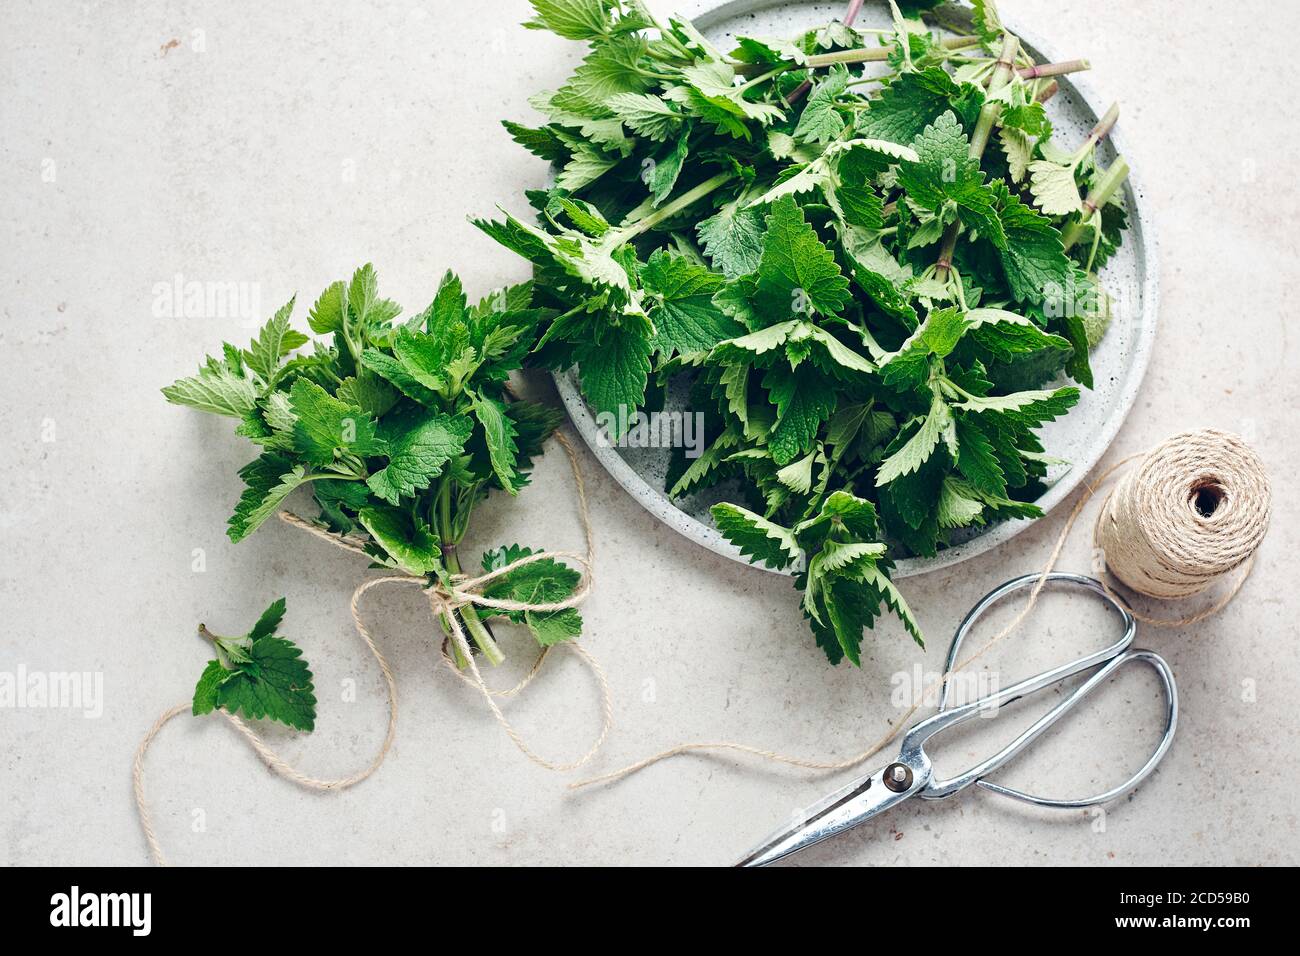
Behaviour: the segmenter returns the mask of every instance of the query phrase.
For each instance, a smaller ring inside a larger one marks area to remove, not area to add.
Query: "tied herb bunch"
[[[311,351],[292,354],[310,339],[290,326],[293,299],[277,312],[245,350],[226,344],[220,357],[209,357],[196,374],[162,389],[168,401],[237,419],[236,431],[261,447],[261,454],[239,472],[247,486],[229,521],[228,534],[237,543],[255,530],[299,487],[309,487],[319,508],[319,522],[332,533],[359,537],[376,565],[445,584],[462,571],[458,550],[476,504],[496,489],[514,495],[527,484],[531,464],[563,416],[551,406],[511,399],[506,390],[508,374],[519,367],[550,313],[532,306],[532,283],[500,289],[470,306],[458,278],[447,272],[430,307],[401,321],[399,305],[378,295],[376,272],[367,263],[349,281],[332,283],[310,309],[309,327],[320,336]],[[504,657],[483,619],[501,613],[526,626],[544,647],[579,635],[582,622],[577,610],[486,612],[467,605],[456,612],[478,651],[494,665]],[[484,596],[528,603],[556,603],[570,596],[581,577],[575,570],[550,558],[524,564],[486,586]],[[240,681],[263,680],[271,673],[258,659],[258,650],[284,612],[280,602],[243,644],[219,643],[221,675],[209,665],[200,692],[216,677],[240,674]],[[512,545],[485,552],[482,567],[497,570],[534,552]],[[205,704],[235,704],[258,696],[246,691],[228,699],[206,692]]]
[[[527,193],[538,220],[477,221],[480,229],[533,263],[537,300],[551,309],[535,358],[550,369],[577,368],[585,397],[610,422],[630,422],[629,409],[655,406],[677,375],[689,383],[690,407],[707,415],[708,448],[693,462],[679,454],[668,480],[673,497],[728,483],[712,514],[721,533],[755,561],[794,570],[812,632],[830,660],[859,662],[862,636],[885,604],[919,643],[920,629],[889,576],[893,555],[935,555],[953,532],[1002,519],[1035,517],[1050,463],[1035,430],[1071,409],[1091,379],[1088,350],[1104,332],[1110,306],[1095,274],[1117,247],[1126,219],[1118,187],[1128,172],[1122,160],[1100,169],[1095,149],[1116,118],[1113,109],[1084,142],[1068,151],[1054,141],[1044,103],[1058,88],[1052,77],[1088,67],[1083,61],[1035,66],[985,0],[961,33],[945,36],[918,17],[926,2],[894,6],[891,30],[859,32],[838,21],[790,40],[742,37],[724,54],[685,20],[660,21],[637,0],[533,0],[537,18],[524,25],[587,43],[588,54],[565,85],[530,101],[547,119],[540,127],[504,123],[513,139],[557,167],[552,187]]]

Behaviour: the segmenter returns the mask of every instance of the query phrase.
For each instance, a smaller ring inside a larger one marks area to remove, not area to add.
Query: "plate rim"
[[[939,571],[993,550],[1052,513],[1058,505],[1076,491],[1109,450],[1132,409],[1147,372],[1156,333],[1159,296],[1159,261],[1156,235],[1149,214],[1144,214],[1141,162],[1127,149],[1118,122],[1108,137],[1115,152],[1130,160],[1130,173],[1123,187],[1130,206],[1130,232],[1140,249],[1142,308],[1131,320],[1138,325],[1125,381],[1118,393],[1114,412],[1108,417],[1085,454],[1070,462],[1070,469],[1035,502],[1044,511],[1042,518],[1003,520],[972,539],[939,552],[935,557],[913,557],[897,560],[891,576],[896,579]],[[620,456],[616,449],[600,441],[598,425],[581,391],[575,367],[550,373],[572,424],[596,459],[624,490],[655,517],[681,535],[719,555],[768,573],[790,577],[791,569],[772,569],[752,562],[714,528],[681,509],[665,493],[653,487]],[[690,17],[693,22],[712,15],[721,18],[783,5],[786,0],[727,0],[711,5],[704,0],[704,9]],[[1074,74],[1060,79],[1095,116],[1101,115],[1097,108],[1098,90],[1085,74]],[[1007,26],[1045,63],[1058,59],[1052,47],[1031,31],[1022,31],[1004,17]],[[699,2],[683,6],[702,6]]]

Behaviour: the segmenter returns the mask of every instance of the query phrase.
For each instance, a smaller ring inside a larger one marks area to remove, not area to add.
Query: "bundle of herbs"
[[[261,447],[261,454],[239,471],[247,486],[229,521],[228,535],[237,543],[255,530],[299,487],[309,487],[319,509],[319,524],[332,533],[361,541],[376,565],[447,585],[463,570],[457,547],[465,535],[475,506],[494,489],[513,495],[528,483],[532,462],[562,418],[556,408],[511,398],[505,386],[553,313],[532,305],[532,283],[500,289],[470,306],[457,277],[447,272],[428,308],[399,321],[400,306],[378,294],[376,273],[367,263],[349,281],[332,283],[311,308],[308,323],[319,336],[311,351],[291,355],[310,340],[290,325],[293,300],[277,311],[246,350],[225,344],[220,357],[209,357],[196,374],[162,389],[168,401],[237,419],[236,431]],[[284,600],[275,602],[249,634],[235,639],[211,636],[218,651],[195,691],[196,714],[220,706],[255,717],[269,716],[308,730],[315,715],[309,673],[295,646],[273,634],[284,612]],[[455,612],[482,657],[495,664],[504,658],[484,618],[507,613],[545,647],[579,635],[582,621],[576,609],[501,612],[467,605]],[[519,565],[486,585],[485,597],[532,604],[559,603],[572,594],[581,576],[561,562],[546,557]],[[485,571],[501,569],[535,552],[512,544],[482,554]]]
[[[674,376],[690,382],[691,409],[707,413],[708,448],[694,461],[679,455],[668,481],[674,497],[723,483],[732,498],[712,507],[718,529],[753,560],[795,571],[804,613],[829,660],[859,662],[862,637],[885,604],[920,642],[914,617],[889,576],[894,555],[935,555],[955,532],[1003,519],[1035,517],[1050,463],[1035,431],[1076,404],[1081,393],[1062,376],[1090,388],[1089,348],[1105,330],[1108,301],[1095,273],[1118,246],[1126,220],[1119,187],[1128,170],[1121,160],[1102,170],[1095,149],[1116,119],[1113,109],[1084,142],[1068,150],[1056,142],[1043,103],[1057,90],[1056,76],[1088,67],[1084,61],[1035,65],[1001,23],[991,0],[977,1],[966,32],[941,31],[927,2],[892,6],[892,28],[860,32],[840,21],[789,40],[740,36],[725,54],[684,19],[659,20],[638,0],[533,0],[536,18],[524,25],[586,43],[589,51],[567,84],[530,100],[547,120],[537,127],[505,122],[513,139],[557,168],[552,187],[527,193],[538,218],[476,222],[490,236],[532,262],[537,302],[550,309],[534,358],[550,369],[577,368],[584,396],[606,420],[627,424],[632,410],[656,405]]]

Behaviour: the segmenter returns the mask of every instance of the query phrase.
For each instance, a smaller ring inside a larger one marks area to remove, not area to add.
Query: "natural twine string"
[[[237,715],[219,711],[275,773],[307,789],[323,791],[344,790],[370,777],[386,759],[394,739],[398,713],[397,689],[392,670],[360,615],[359,602],[364,594],[378,585],[391,584],[422,587],[435,617],[440,619],[450,635],[442,644],[442,660],[458,678],[477,688],[502,729],[529,760],[549,770],[562,771],[580,768],[593,758],[608,737],[613,723],[612,693],[603,670],[593,656],[575,640],[563,643],[590,669],[600,689],[602,724],[598,737],[582,756],[570,762],[555,762],[537,755],[505,716],[495,698],[518,695],[537,676],[551,648],[543,648],[526,675],[512,688],[498,691],[487,687],[455,611],[469,605],[497,610],[548,613],[578,606],[589,594],[593,579],[594,538],[585,486],[577,455],[566,435],[557,431],[554,436],[565,452],[571,466],[587,554],[560,551],[537,552],[481,576],[454,575],[449,586],[428,583],[426,578],[400,574],[364,580],[354,591],[349,606],[356,631],[377,662],[386,684],[389,707],[387,731],[377,754],[366,767],[350,776],[327,780],[304,774],[283,759]],[[482,591],[489,583],[527,564],[546,559],[569,559],[582,566],[582,576],[572,595],[560,602],[534,603],[484,597]],[[149,810],[144,787],[144,759],[150,745],[167,722],[192,708],[187,701],[169,708],[159,716],[138,746],[133,763],[133,787],[140,823],[154,863],[161,866],[167,865]],[[361,543],[329,532],[297,515],[281,512],[280,519],[342,549],[369,558]],[[470,675],[461,672],[446,648],[449,640],[468,663]]]
[[[1193,596],[1251,557],[1258,547],[1268,526],[1270,503],[1269,483],[1261,460],[1237,435],[1207,429],[1177,435],[1153,448],[1139,465],[1121,477],[1101,510],[1094,531],[1097,545],[1104,550],[1110,570],[1128,587],[1146,595],[1167,600]]]
[[[701,751],[730,751],[809,770],[836,771],[857,766],[879,752],[895,738],[939,685],[989,652],[1017,629],[1032,611],[1082,509],[1113,475],[1140,458],[1143,464],[1129,472],[1102,505],[1094,538],[1103,549],[1107,568],[1132,589],[1161,598],[1172,588],[1185,597],[1204,589],[1237,566],[1243,569],[1223,595],[1207,608],[1178,619],[1153,618],[1135,611],[1134,617],[1157,627],[1178,627],[1196,623],[1218,612],[1236,596],[1253,567],[1255,552],[1267,528],[1270,496],[1268,480],[1260,460],[1240,438],[1225,432],[1205,429],[1175,435],[1146,453],[1132,455],[1105,469],[1091,484],[1087,481],[1025,602],[1013,619],[976,651],[935,680],[880,738],[860,753],[841,760],[808,759],[730,741],[682,743],[614,771],[570,784],[571,790],[619,780],[672,756]],[[1196,511],[1197,493],[1207,487],[1218,488],[1218,505],[1208,518]],[[1140,586],[1150,581],[1167,590],[1149,591]],[[1120,599],[1102,574],[1102,584],[1113,597]]]

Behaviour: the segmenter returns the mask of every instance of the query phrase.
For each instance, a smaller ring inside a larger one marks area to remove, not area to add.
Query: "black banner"
[[[700,917],[707,915],[733,941],[751,929],[767,934],[775,921],[840,929],[850,917],[869,935],[897,926],[910,935],[976,935],[994,928],[1064,933],[1069,940],[1207,936],[1228,943],[1255,929],[1290,930],[1291,922],[1281,913],[1294,873],[1283,869],[876,869],[796,873],[794,866],[758,872],[685,870],[671,875],[636,873],[594,880],[578,869],[544,878],[523,870],[465,870],[431,873],[374,869],[173,869],[9,869],[0,908],[7,939],[77,934],[81,943],[159,939],[220,947],[223,933],[256,940],[259,946],[279,941],[335,941],[342,920],[361,932],[426,931],[449,919],[489,916],[495,940],[501,926],[538,927],[563,922],[566,937],[581,936],[589,913],[593,930],[613,917],[662,934],[663,943],[682,936],[672,912],[692,912],[690,937],[698,936]],[[491,913],[478,912],[476,900],[493,900]]]

